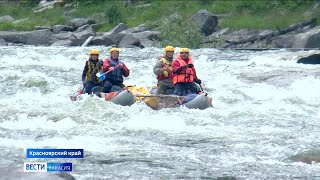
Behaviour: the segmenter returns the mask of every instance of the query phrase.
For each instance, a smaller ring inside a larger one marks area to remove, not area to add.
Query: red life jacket
[[[193,68],[186,68],[181,71],[182,72],[177,73],[173,73],[173,82],[174,86],[175,84],[180,82],[183,83],[194,82],[194,79],[195,73]],[[192,61],[190,57],[188,57],[187,62],[180,57],[182,56],[178,56],[178,58],[174,60],[178,62],[179,62],[180,67],[184,66],[188,64],[192,64]]]

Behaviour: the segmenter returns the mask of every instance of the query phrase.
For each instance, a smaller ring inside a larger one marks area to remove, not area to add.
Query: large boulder
[[[297,62],[297,63],[308,64],[320,64],[320,54],[314,54],[312,55],[298,59]]]
[[[283,36],[279,36],[273,39],[271,45],[273,46],[271,47],[278,48],[292,48],[293,42],[293,40],[294,36],[292,35],[281,35]]]
[[[91,24],[91,28],[92,27],[94,31],[96,31],[100,28],[109,23],[107,22],[109,21],[104,21],[104,22],[93,24]]]
[[[73,31],[74,30],[73,27],[64,25],[55,25],[51,28],[53,29],[53,33],[57,34],[58,33],[62,31]]]
[[[158,37],[160,33],[159,31],[143,31],[145,32],[132,33],[133,36],[139,39],[150,39],[150,40],[154,39],[158,39]]]
[[[11,16],[7,15],[3,16],[1,16],[0,19],[0,23],[2,23],[13,22],[14,20]]]
[[[140,39],[140,44],[142,48],[151,47],[154,45],[154,42],[148,39]]]
[[[53,29],[51,27],[47,26],[34,26],[34,30],[44,30],[49,29],[47,30],[53,31]]]
[[[320,26],[317,27],[312,29],[304,33],[300,33],[298,34],[294,37],[293,46],[291,47],[296,48],[320,48]]]
[[[78,29],[78,28],[83,26],[86,25],[94,24],[95,22],[95,21],[91,19],[79,18],[74,18],[76,19],[72,19],[68,22],[68,26],[70,26],[74,28],[74,29]]]
[[[320,151],[315,149],[311,149],[313,150],[310,150],[303,152],[297,154],[289,157],[288,159],[294,162],[302,162],[308,164],[320,163]]]
[[[50,40],[52,37],[53,33],[50,30],[46,29],[48,30],[39,30],[22,32],[18,32],[4,31],[0,32],[0,38],[1,38],[8,42],[16,43],[20,43],[30,45],[49,45]]]
[[[119,23],[118,25],[109,31],[107,32],[110,34],[116,34],[128,29],[128,26],[127,25],[123,23]]]
[[[76,38],[75,34],[74,36],[73,33],[69,32],[65,32],[65,33],[54,34],[52,37],[59,40],[63,40],[72,38]]]
[[[194,20],[198,25],[201,31],[202,32],[207,36],[211,34],[216,31],[218,23],[218,17],[215,15],[211,13],[206,10],[200,10],[199,12],[192,16],[192,20]]]
[[[70,39],[72,40],[74,45],[76,46],[81,45],[91,36],[95,36],[95,32],[93,30],[91,26],[87,25],[84,26],[79,28],[78,27],[77,31],[74,32],[73,35],[75,37],[74,39]]]
[[[127,45],[139,46],[140,44],[140,39],[135,37],[134,35],[130,34],[126,35],[121,39],[121,40],[118,46],[121,47],[127,47]]]
[[[234,42],[236,42],[251,38],[254,39],[257,35],[258,37],[260,32],[258,30],[244,29],[240,29],[242,30],[231,32],[233,33],[229,33],[220,35],[221,38],[227,41]]]
[[[112,39],[111,39],[109,35],[102,35],[104,36],[94,37],[90,43],[92,45],[103,45],[108,46],[115,45],[115,44]]]
[[[73,45],[73,41],[68,39],[66,40],[61,40],[55,41],[55,42],[50,45],[52,46],[72,46]]]
[[[0,39],[0,46],[6,46],[7,44],[7,43],[4,39]]]
[[[120,32],[120,34],[124,34],[125,35],[133,33],[137,33],[145,31],[150,30],[150,28],[143,24],[140,25],[136,27],[130,28]]]
[[[95,45],[104,45],[108,46],[113,45],[118,45],[120,41],[125,35],[126,34],[120,34],[120,32],[121,32],[128,29],[128,27],[127,25],[123,23],[119,23],[118,25],[109,31],[105,33],[101,36],[93,38],[93,39],[90,44]]]

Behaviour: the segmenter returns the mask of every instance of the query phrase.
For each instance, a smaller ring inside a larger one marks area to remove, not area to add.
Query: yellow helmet
[[[99,50],[95,49],[91,49],[90,51],[90,55],[99,55]]]
[[[110,51],[111,54],[114,50],[115,51],[119,52],[119,48],[111,48]]]
[[[189,53],[189,49],[187,48],[181,48],[180,51],[180,53],[185,52]]]
[[[165,52],[170,51],[174,52],[174,47],[172,46],[166,46],[165,48]]]

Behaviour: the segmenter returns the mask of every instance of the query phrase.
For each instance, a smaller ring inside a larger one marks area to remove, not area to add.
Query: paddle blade
[[[100,72],[96,73],[96,75],[100,81],[103,81],[105,78],[105,74],[103,72]]]

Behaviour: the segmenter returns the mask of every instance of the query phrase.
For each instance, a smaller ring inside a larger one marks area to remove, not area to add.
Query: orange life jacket
[[[173,73],[173,84],[175,85],[177,83],[181,82],[183,83],[194,82],[194,77],[195,73],[193,68],[186,68],[181,71],[182,72],[177,73]],[[190,57],[188,57],[187,63],[179,56],[175,61],[179,62],[180,66],[180,67],[184,66],[188,64],[192,64],[192,61]]]

